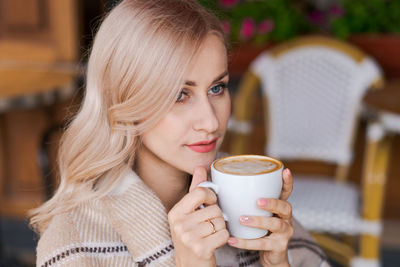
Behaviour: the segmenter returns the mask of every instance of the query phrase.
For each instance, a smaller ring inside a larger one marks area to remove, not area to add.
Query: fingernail
[[[251,218],[252,217],[246,216],[240,216],[239,220],[241,221],[239,222],[246,223],[250,223],[252,221]]]
[[[238,242],[237,239],[231,237],[231,238],[228,239],[228,243],[229,245],[233,245],[237,243]]]
[[[266,199],[260,198],[262,199],[258,199],[258,205],[262,207],[266,207],[268,203],[268,200]]]
[[[285,175],[290,175],[291,173],[292,172],[288,169],[290,168],[286,168],[285,171]]]

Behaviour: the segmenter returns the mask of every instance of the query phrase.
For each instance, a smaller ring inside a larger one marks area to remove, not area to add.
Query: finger
[[[227,240],[228,242],[229,235],[228,231],[225,229],[208,236],[209,237],[203,238],[199,240],[195,240],[191,241],[190,246],[191,249],[196,256],[203,259],[208,259],[214,256],[214,252],[217,248],[221,247],[226,244]]]
[[[216,248],[217,248],[221,247],[226,244],[229,238],[229,232],[226,230],[228,229],[222,229],[213,234],[210,235],[204,238],[203,237],[203,241],[207,247],[211,248],[213,252]]]
[[[197,223],[202,222],[206,220],[211,218],[222,217],[222,212],[220,208],[217,204],[212,204],[214,205],[209,205],[204,208],[196,210],[195,212],[190,215],[190,219],[191,221],[193,216],[193,222]]]
[[[282,174],[283,179],[283,183],[282,190],[281,194],[280,199],[285,200],[287,200],[289,197],[292,191],[293,187],[293,178],[291,172],[287,167],[283,172],[283,176]]]
[[[189,190],[189,192],[193,191],[201,182],[203,182],[207,181],[207,172],[205,168],[200,166],[194,168],[193,176],[191,184]]]
[[[190,243],[190,246],[195,255],[196,255],[201,258],[207,259],[213,256],[214,252],[217,248],[221,247],[226,244],[228,239],[229,239],[229,235],[228,230],[224,229],[206,237],[195,241]]]
[[[191,229],[196,227],[203,222],[209,219],[217,218],[218,217],[222,217],[222,212],[218,205],[214,204],[213,205],[209,205],[202,209],[198,209],[195,211],[191,213],[186,216],[186,220],[188,225],[192,225]]]
[[[210,189],[201,187],[197,187],[193,189],[193,191],[187,194],[175,205],[173,209],[177,212],[180,213],[187,214],[191,213],[196,210],[203,204],[207,205],[211,205],[216,204],[217,200],[216,194]]]
[[[278,215],[280,218],[285,219],[290,219],[292,216],[292,207],[290,203],[286,201],[277,199],[269,198],[271,199],[259,198],[257,202],[258,206],[262,209],[266,210]]]
[[[285,221],[279,218],[275,217],[270,217],[250,216],[241,216],[239,220],[241,224],[247,226],[260,229],[268,230],[274,233],[283,233],[289,231],[289,224]]]
[[[210,235],[214,234],[222,230],[226,229],[226,225],[224,219],[221,217],[217,217],[201,223],[197,226],[197,228],[201,237],[206,237]]]
[[[250,250],[266,251],[281,252],[285,252],[287,249],[288,243],[288,239],[284,237],[280,237],[272,239],[272,238],[267,237],[255,239],[242,239],[234,237],[232,237],[228,239],[228,244],[233,247]]]
[[[273,243],[270,239],[266,238],[250,239],[242,239],[234,237],[230,237],[227,242],[230,246],[243,249],[251,250],[266,251],[270,251],[274,249]]]
[[[229,238],[229,234],[225,226],[224,218],[215,218],[210,221],[214,224],[214,228],[210,222],[205,221],[200,224],[197,224],[195,228],[191,229],[185,229],[185,231],[181,232],[180,237],[183,243],[191,247],[197,253],[201,254],[209,250],[213,252],[216,248],[225,244]],[[226,235],[225,239],[222,241],[219,239],[224,236]],[[205,248],[204,242],[210,242]],[[214,240],[217,243],[213,243]],[[215,232],[213,231],[215,227]]]

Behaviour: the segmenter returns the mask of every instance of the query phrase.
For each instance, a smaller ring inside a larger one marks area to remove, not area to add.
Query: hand
[[[292,224],[292,209],[291,205],[287,200],[289,197],[293,187],[293,179],[290,171],[287,168],[283,173],[283,184],[280,199],[259,199],[257,203],[258,207],[274,213],[274,217],[241,216],[240,220],[241,224],[248,226],[271,231],[270,234],[262,238],[252,240],[248,240],[236,238],[231,238],[228,240],[228,244],[234,247],[251,250],[260,250],[260,261],[263,266],[289,266],[287,249],[289,241],[294,232]]]
[[[222,246],[227,243],[229,236],[221,211],[217,204],[217,198],[214,192],[207,188],[197,187],[198,184],[207,180],[207,174],[205,168],[201,167],[197,167],[194,171],[192,182],[188,194],[183,197],[170,211],[168,216],[173,244],[174,242],[176,266],[216,266],[214,252],[217,248]],[[202,204],[207,207],[199,209]]]

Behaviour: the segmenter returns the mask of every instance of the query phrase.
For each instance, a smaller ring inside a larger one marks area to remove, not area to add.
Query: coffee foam
[[[214,164],[214,168],[221,172],[240,175],[254,175],[264,173],[272,172],[280,168],[280,164],[271,160],[265,158],[253,157],[248,157],[242,156],[244,157],[232,157],[234,158],[229,157],[225,159],[221,159]]]

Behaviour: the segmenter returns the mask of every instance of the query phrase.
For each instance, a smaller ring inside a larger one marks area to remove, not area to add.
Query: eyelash
[[[208,90],[210,91],[214,89],[214,88],[221,87],[221,88],[220,92],[216,93],[212,93],[216,96],[221,95],[223,95],[227,87],[227,84],[223,82],[220,83],[215,85]],[[176,101],[177,103],[181,103],[182,102],[186,100],[182,99],[182,96],[187,96],[188,94],[189,93],[184,90],[182,90],[179,95]]]
[[[216,95],[220,95],[224,93],[227,87],[227,84],[223,82],[222,82],[218,84],[217,84],[211,88],[210,89],[209,91],[217,87],[221,87],[221,91],[220,92],[215,94]]]

